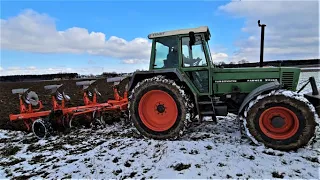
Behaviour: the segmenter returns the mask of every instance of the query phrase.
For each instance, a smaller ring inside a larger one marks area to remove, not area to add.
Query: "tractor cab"
[[[211,82],[210,76],[212,61],[210,50],[208,43],[210,39],[210,32],[208,26],[204,26],[196,28],[184,29],[162,32],[149,34],[148,38],[152,40],[152,49],[149,70],[157,70],[170,69],[174,68],[179,69],[181,73],[185,74],[190,82],[192,82],[192,86],[200,93],[204,95],[209,94],[211,90],[209,84],[213,82]]]
[[[210,39],[210,34],[209,30],[207,26],[202,26],[204,27],[193,28],[162,32],[149,34],[148,38],[153,40],[152,47],[150,66],[150,70],[155,69],[177,68],[192,67],[205,67],[211,64],[211,59],[210,52],[208,44],[208,40]]]

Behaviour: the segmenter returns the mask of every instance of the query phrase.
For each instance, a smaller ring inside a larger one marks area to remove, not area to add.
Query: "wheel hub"
[[[279,116],[275,116],[277,117],[273,117],[271,121],[271,125],[276,128],[280,128],[284,126],[285,125],[285,121],[284,118],[283,118]]]
[[[159,113],[164,113],[166,108],[165,108],[164,104],[158,104],[156,108],[156,109],[158,112]]]

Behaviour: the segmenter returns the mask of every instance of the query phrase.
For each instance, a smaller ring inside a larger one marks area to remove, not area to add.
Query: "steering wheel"
[[[199,66],[199,64],[202,59],[198,57],[197,59],[192,59],[194,60],[193,65],[194,66]]]

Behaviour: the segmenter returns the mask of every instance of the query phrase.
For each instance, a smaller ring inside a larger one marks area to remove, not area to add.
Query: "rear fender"
[[[147,71],[143,71],[135,72],[132,76],[130,81],[129,84],[128,90],[130,91],[136,86],[138,82],[140,82],[145,79],[153,77],[159,75],[164,75],[171,79],[175,80],[179,80],[181,82],[185,82],[189,86],[188,82],[185,81],[185,79],[182,74],[179,70],[174,68],[175,69],[164,69]]]
[[[243,113],[244,108],[246,107],[249,102],[261,94],[274,90],[280,89],[282,87],[280,83],[276,81],[274,81],[260,86],[255,89],[248,94],[241,105],[239,109],[238,114],[239,116],[242,112]]]

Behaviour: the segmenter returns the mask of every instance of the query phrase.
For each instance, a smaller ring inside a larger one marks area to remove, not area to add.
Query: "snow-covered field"
[[[299,84],[298,82],[297,90],[299,90],[311,76],[315,77],[315,78],[318,88],[320,88],[319,85],[320,87],[320,71],[316,72],[301,72],[299,79]],[[300,92],[300,93],[304,94],[305,93],[313,91],[311,89],[310,83],[309,85],[307,85],[305,89]]]
[[[52,136],[47,140],[38,140],[30,133],[0,130],[0,178],[16,179],[39,178],[51,179],[56,178],[89,179],[119,179],[130,178],[137,179],[152,178],[163,179],[167,178],[174,179],[187,178],[191,179],[226,178],[251,178],[320,179],[320,160],[320,140],[311,146],[299,150],[295,152],[282,152],[255,145],[246,138],[241,135],[234,115],[230,115],[219,119],[217,125],[209,120],[200,125],[190,127],[183,138],[175,141],[160,141],[145,139],[136,134],[134,128],[125,126],[118,122],[101,129],[83,129],[59,136]],[[307,78],[311,73],[307,73]]]

